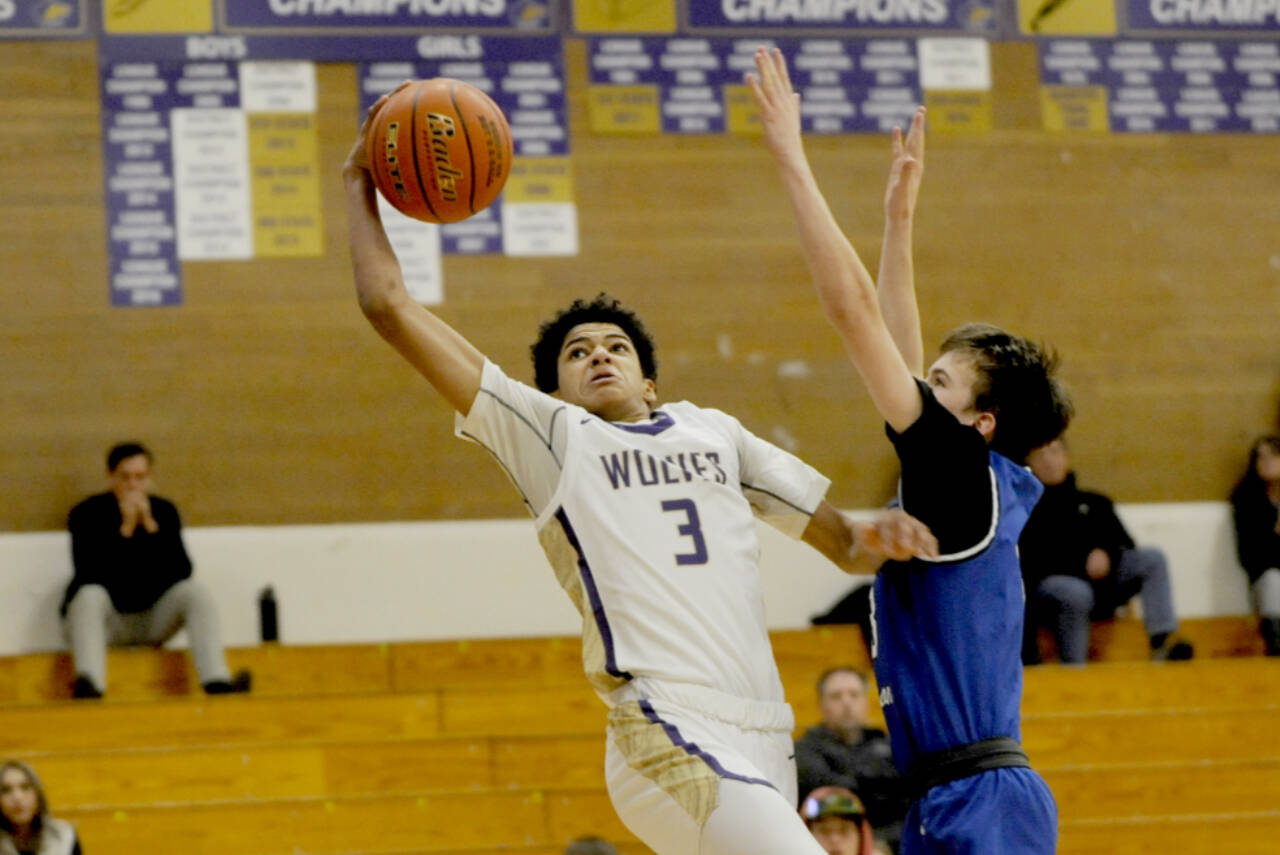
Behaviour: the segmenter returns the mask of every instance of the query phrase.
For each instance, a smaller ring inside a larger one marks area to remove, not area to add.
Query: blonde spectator
[[[51,815],[43,786],[34,770],[23,762],[8,760],[0,764],[0,855],[81,855],[82,851],[74,829],[70,824]]]

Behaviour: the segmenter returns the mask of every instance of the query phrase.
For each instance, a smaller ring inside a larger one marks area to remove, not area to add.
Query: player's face
[[[972,355],[961,350],[952,350],[941,355],[928,370],[926,380],[939,403],[956,417],[961,423],[972,426],[981,431],[989,441],[994,432],[994,416],[974,409],[975,395],[974,389],[978,379]]]
[[[558,359],[559,397],[609,421],[634,421],[648,418],[653,404],[657,400],[654,382],[644,377],[636,349],[630,338],[616,324],[594,322],[577,325],[566,334]]]
[[[863,726],[866,720],[868,703],[867,692],[862,680],[855,674],[847,672],[837,672],[830,675],[825,682],[820,700],[820,709],[824,723],[835,729],[851,729]]]
[[[1259,445],[1256,464],[1257,473],[1264,481],[1271,482],[1280,481],[1280,452],[1268,443],[1264,442]]]
[[[837,816],[829,816],[814,821],[810,826],[811,833],[828,855],[860,855],[861,841],[858,823],[846,818]]]
[[[36,813],[38,800],[34,786],[25,773],[20,769],[11,767],[5,770],[0,780],[0,811],[11,824],[17,827],[25,827],[31,823]]]
[[[115,470],[108,475],[112,491],[118,498],[130,493],[144,493],[148,491],[151,485],[150,466],[147,456],[142,453],[120,460]]]
[[[1070,471],[1070,461],[1065,443],[1059,438],[1043,446],[1032,450],[1027,457],[1027,464],[1035,476],[1046,486],[1055,486],[1064,482]]]

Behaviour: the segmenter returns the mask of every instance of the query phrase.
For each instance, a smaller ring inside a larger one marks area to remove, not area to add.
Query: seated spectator
[[[89,497],[71,509],[69,517],[74,574],[60,607],[72,648],[76,674],[72,692],[76,698],[100,698],[106,687],[106,645],[161,645],[185,626],[199,678],[207,694],[249,691],[250,675],[244,670],[231,679],[225,657],[214,601],[208,589],[191,578],[192,566],[182,540],[179,513],[170,501],[150,494],[152,455],[137,442],[113,446],[107,457],[109,491]]]
[[[862,802],[855,794],[844,788],[835,786],[824,786],[813,791],[801,801],[800,813],[814,837],[828,855],[874,855],[878,850],[873,837],[873,831]]]
[[[1249,579],[1256,610],[1260,619],[1260,630],[1268,656],[1280,656],[1280,434],[1263,436],[1255,441],[1250,452],[1247,470],[1231,494],[1231,500],[1238,558]]]
[[[909,807],[904,781],[892,761],[890,744],[886,731],[867,725],[869,682],[867,675],[851,667],[837,667],[822,674],[817,686],[822,723],[809,728],[795,744],[799,793],[808,793],[825,786],[842,787],[858,794],[876,834],[896,847],[901,837],[902,823]]]
[[[44,789],[34,770],[24,763],[14,760],[0,762],[0,855],[80,855],[82,851],[74,829],[69,823],[51,815]]]
[[[1166,556],[1156,547],[1137,547],[1115,512],[1112,501],[1102,494],[1078,490],[1065,439],[1059,438],[1030,452],[1026,463],[1046,488],[1020,536],[1019,548],[1027,596],[1027,642],[1024,646],[1024,659],[1028,664],[1040,661],[1034,641],[1037,627],[1046,623],[1052,631],[1062,663],[1086,662],[1092,620],[1106,620],[1137,594],[1142,597],[1143,617],[1153,660],[1181,660],[1193,657],[1193,645],[1175,634],[1178,626]]]
[[[563,855],[618,855],[617,849],[610,843],[602,838],[591,836],[576,838],[565,849]]]

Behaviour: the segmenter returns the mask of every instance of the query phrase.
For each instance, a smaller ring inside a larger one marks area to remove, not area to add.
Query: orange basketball
[[[479,88],[451,77],[414,81],[391,96],[375,116],[367,138],[370,171],[380,192],[395,208],[410,217],[436,224],[461,221],[490,205],[503,188],[511,168],[513,149],[509,123],[497,104]]]

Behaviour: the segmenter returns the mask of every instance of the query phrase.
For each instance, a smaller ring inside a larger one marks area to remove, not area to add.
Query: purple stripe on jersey
[[[666,413],[661,411],[653,411],[651,423],[634,424],[618,422],[608,422],[611,426],[627,432],[654,435],[660,434],[675,424],[674,419]]]
[[[616,678],[627,680],[633,679],[633,675],[617,668],[615,652],[612,636],[603,605],[591,571],[578,539],[562,507],[556,510],[556,518],[578,557],[578,567],[591,607],[594,620],[600,633],[605,653],[605,668],[607,673]]]
[[[728,772],[715,757],[706,752],[694,743],[685,741],[677,728],[672,724],[661,719],[648,700],[640,700],[638,704],[642,711],[649,720],[662,726],[668,737],[676,747],[681,748],[687,753],[700,759],[704,762],[720,777],[752,784],[760,784],[776,790],[773,784],[767,780],[759,778],[753,778]]]

